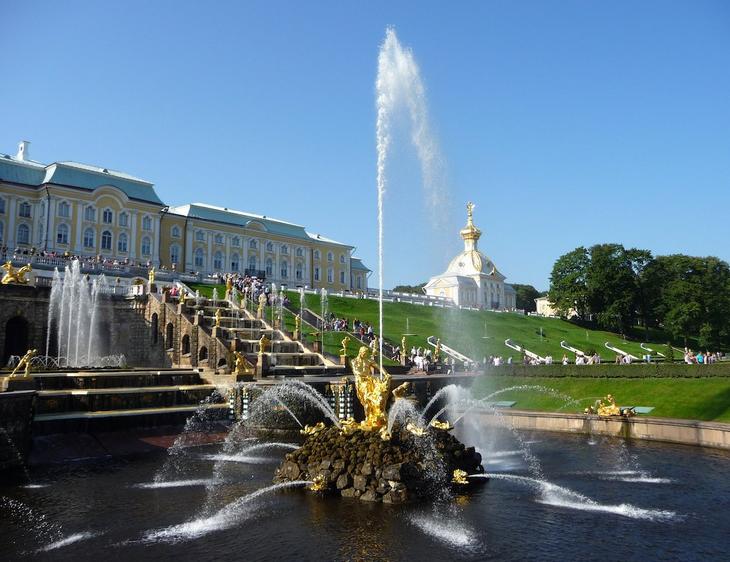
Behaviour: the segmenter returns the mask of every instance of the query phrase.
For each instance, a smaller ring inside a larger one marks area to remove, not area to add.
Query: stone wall
[[[37,348],[40,353],[44,353],[46,344],[47,317],[50,289],[45,287],[35,287],[19,285],[0,285],[0,348],[2,367],[6,364],[10,355],[22,355],[30,348]]]

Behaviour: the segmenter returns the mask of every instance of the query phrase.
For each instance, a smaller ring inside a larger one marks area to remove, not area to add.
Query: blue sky
[[[439,233],[429,226],[421,199],[419,167],[405,137],[397,139],[386,202],[386,285],[421,282],[444,269],[450,255],[458,250],[466,200],[476,202],[475,219],[484,232],[480,245],[509,280],[547,289],[554,258],[576,246],[611,241],[649,249],[659,254],[679,252],[730,258],[730,4],[722,1],[650,2],[546,1],[407,2],[3,2],[0,6],[0,152],[14,152],[18,139],[31,140],[31,157],[42,161],[75,160],[121,170],[154,181],[161,199],[173,205],[201,201],[279,217],[357,246],[357,252],[373,270],[377,262],[374,124],[374,88],[378,49],[387,25],[395,25],[400,41],[413,49],[428,91],[431,119],[445,158],[452,208],[446,210],[452,227]]]

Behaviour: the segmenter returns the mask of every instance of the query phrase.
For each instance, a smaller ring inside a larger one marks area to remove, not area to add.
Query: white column
[[[230,236],[225,234],[225,242],[224,263],[223,272],[231,272],[231,255]]]
[[[189,224],[185,236],[185,256],[183,256],[183,271],[192,271],[194,263],[193,262],[193,228]]]
[[[40,215],[41,213],[41,203],[37,201],[30,202],[31,208],[31,222],[30,245],[37,248],[41,247],[41,243],[39,239],[39,227],[41,219]]]
[[[208,230],[207,233],[207,243],[208,249],[206,262],[207,264],[207,273],[213,272],[213,244],[212,246],[213,238],[213,233]]]
[[[14,250],[16,237],[16,231],[17,199],[13,196],[8,196],[8,218],[6,226],[7,229],[5,238],[7,242],[6,243],[11,252]]]
[[[55,247],[56,243],[55,230],[55,220],[58,201],[56,197],[50,197],[48,204],[48,219],[46,223],[49,231],[46,234],[48,242],[47,250],[52,251]]]
[[[135,260],[137,256],[137,211],[131,210],[130,213],[130,218],[131,230],[129,242],[129,257],[131,260]]]
[[[161,223],[161,217],[158,213],[153,219],[153,255],[152,262],[155,267],[159,267],[160,263],[160,245]]]
[[[83,250],[82,242],[83,236],[82,230],[83,226],[83,222],[84,204],[80,201],[75,201],[74,206],[76,210],[76,240],[74,246],[73,253],[77,254],[81,254]]]

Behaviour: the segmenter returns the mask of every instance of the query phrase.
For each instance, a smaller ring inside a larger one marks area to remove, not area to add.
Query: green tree
[[[516,308],[524,310],[527,312],[532,312],[536,311],[536,306],[535,299],[539,297],[544,296],[545,292],[540,292],[531,285],[523,284],[512,284],[512,286],[515,290],[516,294]]]
[[[603,328],[617,331],[623,334],[632,326],[635,318],[636,285],[628,254],[621,244],[600,244],[590,247],[590,262],[586,278],[589,310],[595,315],[597,323]]]
[[[415,294],[424,295],[423,287],[424,288],[426,284],[425,282],[417,285],[399,285],[394,287],[392,291],[398,292]]]
[[[590,263],[590,257],[588,251],[585,247],[580,247],[559,257],[553,267],[550,280],[550,288],[548,292],[549,301],[560,311],[561,316],[566,316],[571,309],[575,309],[579,316],[584,317],[588,309],[588,293],[586,280]]]

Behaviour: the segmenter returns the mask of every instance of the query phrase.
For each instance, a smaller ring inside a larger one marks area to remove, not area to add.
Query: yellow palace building
[[[151,182],[105,168],[67,161],[45,164],[29,159],[29,142],[22,141],[15,156],[0,153],[0,242],[11,251],[17,248],[84,256],[95,256],[205,275],[216,273],[251,274],[275,283],[340,291],[365,291],[370,270],[357,258],[353,257],[354,247],[307,231],[303,226],[261,215],[199,203],[173,207],[162,203]]]

